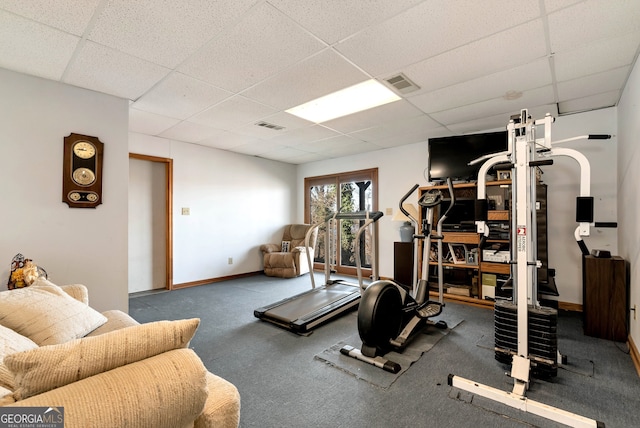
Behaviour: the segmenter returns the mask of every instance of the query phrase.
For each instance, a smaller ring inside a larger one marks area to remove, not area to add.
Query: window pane
[[[326,218],[337,211],[337,198],[336,185],[332,184],[310,186],[310,224],[317,224],[322,223],[318,231],[318,238],[316,244],[314,261],[318,263],[325,263],[325,242],[326,235],[325,231],[326,227],[325,222]]]
[[[372,205],[372,200],[371,181],[351,181],[341,183],[340,188],[341,192],[340,197],[341,204],[340,209],[341,212],[356,212],[366,210],[371,210]],[[358,229],[365,223],[362,221],[342,220],[340,230],[340,262],[341,266],[345,266],[356,267],[355,240]],[[371,267],[370,252],[370,232],[366,231],[361,237],[360,242],[360,254],[362,267]]]

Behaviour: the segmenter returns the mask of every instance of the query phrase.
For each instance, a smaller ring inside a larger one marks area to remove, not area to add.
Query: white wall
[[[637,307],[636,313],[631,312],[630,319],[630,334],[636,346],[640,346],[640,290],[640,223],[637,218],[640,211],[640,202],[638,186],[640,179],[640,146],[638,142],[640,131],[640,107],[637,102],[640,98],[640,66],[637,62],[626,85],[618,109],[618,137],[619,141],[618,156],[618,199],[620,255],[630,263],[630,307]]]
[[[259,247],[262,243],[280,243],[284,224],[296,222],[295,209],[298,203],[296,196],[296,166],[196,145],[130,133],[130,152],[173,159],[174,172],[173,183],[173,227],[174,285],[263,270],[262,258]],[[183,207],[190,209],[190,216],[180,215]],[[228,258],[233,258],[233,265],[228,264]]]
[[[553,166],[545,167],[543,179],[549,186],[549,267],[555,268],[560,301],[582,304],[581,253],[573,237],[575,226],[575,198],[578,194],[579,170],[576,163],[569,159],[558,159]],[[416,183],[426,187],[425,169],[427,165],[428,144],[426,135],[425,142],[337,159],[306,164],[298,166],[298,199],[304,202],[304,178],[314,176],[346,171],[379,167],[379,210],[385,212],[387,207],[397,211],[399,199]],[[571,143],[563,146],[581,151],[589,159],[592,169],[592,193],[596,201],[596,221],[616,221],[616,142],[615,138],[604,142],[597,140]],[[553,140],[579,135],[600,133],[615,134],[616,124],[615,108],[558,118],[552,129]],[[393,242],[399,240],[399,228],[401,223],[391,221],[391,216],[385,216],[380,221],[380,276],[393,277]],[[617,253],[617,237],[615,229],[597,229],[592,231],[592,236],[584,240],[590,248],[610,249]],[[302,220],[304,211],[303,202],[298,207],[298,218]],[[415,203],[417,196],[409,200]]]
[[[127,129],[128,125],[128,104],[126,100],[0,69],[0,157],[2,164],[0,171],[0,287],[5,290],[11,261],[15,254],[20,252],[45,268],[53,282],[58,284],[81,283],[89,287],[90,304],[98,310],[116,309],[127,310],[127,205],[128,165]],[[72,209],[62,202],[62,182],[63,138],[71,133],[77,133],[98,137],[104,144],[103,204],[94,209]]]

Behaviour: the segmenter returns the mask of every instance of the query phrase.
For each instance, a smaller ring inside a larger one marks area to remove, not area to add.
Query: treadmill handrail
[[[314,231],[318,231],[321,224],[317,224],[310,227],[305,235],[305,250],[311,281],[312,285],[312,289],[315,289],[315,282],[313,265],[313,261],[311,260],[310,243],[310,239]]]

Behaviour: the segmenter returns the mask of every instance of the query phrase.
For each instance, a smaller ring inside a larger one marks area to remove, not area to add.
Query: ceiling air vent
[[[420,89],[420,87],[407,78],[404,74],[400,73],[396,75],[385,79],[385,81],[399,92],[399,93],[404,94],[416,91]]]
[[[262,121],[255,123],[255,125],[278,131],[281,130],[285,129],[285,127],[283,126],[277,125]]]

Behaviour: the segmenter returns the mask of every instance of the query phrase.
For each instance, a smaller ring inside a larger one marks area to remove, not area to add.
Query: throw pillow
[[[30,339],[22,335],[17,333],[11,329],[0,324],[0,362],[7,355],[39,347],[38,345]]]
[[[288,252],[290,251],[291,241],[282,241],[281,248],[281,252]]]
[[[14,373],[15,383],[14,399],[19,400],[69,384],[121,366],[139,361],[174,349],[187,347],[199,324],[199,318],[175,321],[161,321],[128,327],[97,336],[84,338],[57,345],[42,347],[27,351],[10,355],[5,358],[5,364]]]
[[[10,390],[15,388],[13,376],[3,362],[5,356],[19,352],[37,348],[39,346],[29,339],[17,333],[10,329],[0,325],[0,388],[4,387]]]
[[[27,337],[40,346],[62,343],[85,335],[106,322],[105,317],[90,307],[74,299],[53,283],[42,279],[30,287],[3,292],[0,301],[0,323],[20,334]]]

